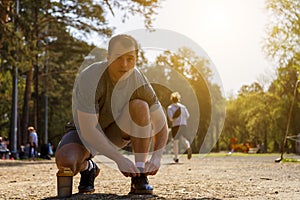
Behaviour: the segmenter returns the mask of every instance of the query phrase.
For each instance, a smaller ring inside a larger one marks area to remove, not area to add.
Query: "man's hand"
[[[145,174],[148,175],[155,175],[159,169],[161,165],[161,157],[159,157],[154,154],[153,154],[149,162],[148,160],[145,165]]]
[[[121,172],[125,177],[134,177],[139,176],[139,174],[140,172],[132,161],[125,157],[122,157],[125,159],[123,159],[118,162],[115,163],[117,164],[119,169]]]

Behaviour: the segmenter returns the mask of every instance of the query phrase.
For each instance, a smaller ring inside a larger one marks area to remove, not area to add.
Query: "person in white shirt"
[[[30,144],[29,153],[29,160],[34,159],[32,160],[36,160],[37,156],[38,140],[38,136],[35,129],[33,128],[35,127],[30,126],[28,127],[29,137],[29,146]]]
[[[177,92],[173,92],[170,97],[170,99],[172,102],[172,104],[168,106],[167,112],[169,120],[172,122],[172,130],[171,128],[172,133],[174,157],[174,161],[177,163],[179,162],[178,153],[179,149],[178,148],[179,144],[179,140],[181,139],[183,140],[188,153],[187,155],[188,159],[191,159],[192,155],[192,151],[191,149],[189,140],[187,139],[185,135],[187,130],[187,121],[190,116],[190,115],[186,107],[181,102],[180,104],[181,95]]]

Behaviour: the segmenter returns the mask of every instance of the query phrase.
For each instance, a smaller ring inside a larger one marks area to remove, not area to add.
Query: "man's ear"
[[[107,52],[106,57],[106,59],[109,60],[110,58],[110,56]]]

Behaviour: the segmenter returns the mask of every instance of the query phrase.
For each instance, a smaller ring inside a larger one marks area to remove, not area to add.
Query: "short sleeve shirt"
[[[35,132],[30,132],[29,136],[32,138],[32,142],[37,144],[38,138],[37,133]]]
[[[190,116],[190,115],[187,109],[183,104],[179,103],[172,103],[172,104],[168,106],[168,110],[167,111],[169,119],[172,121],[172,127],[184,125],[187,125],[187,121]],[[172,119],[174,114],[179,107],[181,109],[181,113],[180,116],[174,119]]]
[[[108,62],[99,62],[94,64],[93,64],[82,71],[78,76],[75,82],[73,94],[73,111],[78,109],[83,112],[99,114],[99,123],[102,129],[106,128],[118,118],[126,104],[131,100],[136,99],[144,100],[152,111],[159,107],[159,103],[156,95],[151,85],[145,76],[135,67],[127,75],[123,75],[127,77],[120,80],[114,86],[108,74]]]

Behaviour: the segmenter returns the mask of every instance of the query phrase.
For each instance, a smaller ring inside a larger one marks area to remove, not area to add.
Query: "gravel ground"
[[[181,156],[179,164],[172,163],[171,156],[166,156],[163,164],[160,170],[156,176],[149,176],[149,180],[154,189],[154,195],[128,195],[130,184],[130,179],[125,177],[118,171],[110,166],[114,163],[101,157],[94,158],[98,165],[101,169],[100,176],[96,178],[95,183],[96,191],[92,194],[77,194],[77,188],[80,176],[75,176],[73,180],[73,193],[72,197],[67,199],[211,199],[211,200],[224,199],[300,199],[300,162],[276,163],[274,161],[279,155],[257,155],[246,156],[239,154],[228,156],[221,154],[214,154],[204,157],[195,154],[191,160],[187,160],[185,156]],[[52,160],[26,161],[20,161],[0,160],[0,178],[1,180],[0,199],[57,199],[56,174],[57,170],[54,158]]]

